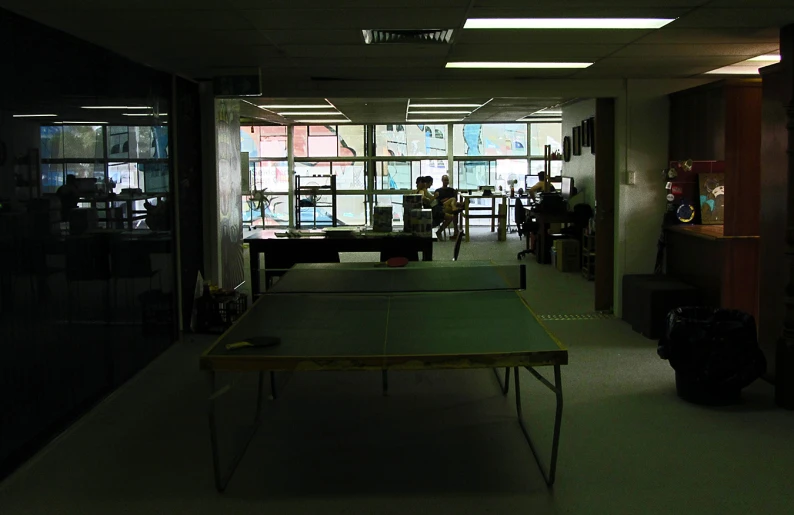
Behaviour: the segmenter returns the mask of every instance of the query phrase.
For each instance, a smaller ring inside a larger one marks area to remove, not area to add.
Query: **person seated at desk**
[[[66,183],[57,189],[56,194],[59,199],[61,206],[61,221],[68,222],[72,210],[78,207],[80,195],[77,185],[76,176],[72,174],[68,174],[66,177]]]
[[[432,178],[428,177],[423,177],[421,176],[416,179],[416,194],[422,195],[422,203],[424,208],[431,208],[439,203],[436,198],[429,190],[429,184],[432,184]]]
[[[545,172],[539,172],[538,175],[539,182],[527,190],[527,194],[531,200],[535,200],[536,193],[548,191],[545,188],[547,183],[546,176]],[[549,191],[556,191],[553,185],[549,180],[548,183]]]
[[[445,174],[441,177],[442,186],[438,188],[433,192],[438,201],[443,203],[448,199],[452,198],[453,199],[457,197],[457,191],[453,188],[449,186],[449,176]]]

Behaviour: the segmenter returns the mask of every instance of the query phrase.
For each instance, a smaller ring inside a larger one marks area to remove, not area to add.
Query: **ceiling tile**
[[[286,9],[256,10],[241,11],[256,28],[277,30],[292,29],[317,29],[321,30],[356,29],[421,29],[452,28],[460,25],[465,15],[465,9],[407,8],[369,8],[343,11],[338,9],[308,10],[303,11]]]
[[[670,24],[670,28],[697,28],[736,27],[768,27],[783,26],[794,22],[794,7],[788,8],[754,8],[703,8],[695,10]]]
[[[762,42],[778,44],[779,40],[779,28],[715,28],[705,29],[683,28],[665,28],[661,30],[651,32],[636,41],[642,44],[650,43],[683,44],[699,45],[704,44],[723,44],[727,43],[740,44],[756,44]]]
[[[528,47],[521,52],[507,51],[500,45],[465,46],[461,45],[453,48],[450,54],[450,60],[469,61],[539,61],[544,62],[581,60],[589,62],[608,55],[621,49],[623,45],[559,45],[537,46]]]
[[[657,45],[653,44],[636,44],[630,45],[613,54],[612,57],[643,57],[654,59],[661,57],[676,57],[680,58],[714,56],[728,56],[735,57],[737,61],[751,57],[769,53],[778,49],[778,45],[774,43],[768,44],[743,45],[731,44],[704,44],[700,45],[684,44]]]

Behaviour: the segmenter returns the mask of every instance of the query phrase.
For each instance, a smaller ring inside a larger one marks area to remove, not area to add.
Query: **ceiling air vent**
[[[449,44],[452,38],[453,30],[447,29],[400,30],[364,30],[362,31],[365,44]]]

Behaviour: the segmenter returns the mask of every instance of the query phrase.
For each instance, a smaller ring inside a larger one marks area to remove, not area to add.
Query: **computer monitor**
[[[571,196],[573,183],[573,178],[563,176],[561,179],[560,191],[561,195],[565,200],[569,200]]]
[[[525,175],[525,191],[529,191],[528,190],[539,182],[539,177],[536,175]]]

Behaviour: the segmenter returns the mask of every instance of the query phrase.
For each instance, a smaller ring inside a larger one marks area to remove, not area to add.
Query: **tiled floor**
[[[522,513],[545,514],[787,514],[794,505],[789,469],[794,460],[794,414],[774,408],[772,387],[760,381],[745,390],[741,405],[718,409],[690,405],[676,398],[671,367],[655,355],[655,343],[637,334],[618,319],[571,319],[546,323],[570,350],[570,364],[563,369],[565,401],[557,485],[550,491],[545,486],[515,420],[514,396],[502,397],[490,370],[391,374],[389,396],[381,396],[379,373],[306,373],[284,378],[283,398],[266,403],[265,420],[224,495],[213,489],[206,414],[207,382],[198,369],[197,356],[210,340],[197,336],[173,347],[0,486],[0,511],[4,514],[291,514]],[[562,274],[527,260],[532,287],[526,293],[529,303],[540,314],[592,314],[592,285],[575,274]],[[527,374],[522,374],[522,394],[532,430],[546,456],[554,397]],[[463,246],[461,258],[513,262],[521,244],[514,235],[503,244],[487,231]],[[240,380],[229,395],[222,419],[231,428],[251,413],[246,380]],[[453,242],[439,242],[436,259],[451,258]],[[364,259],[360,254],[343,258]]]

